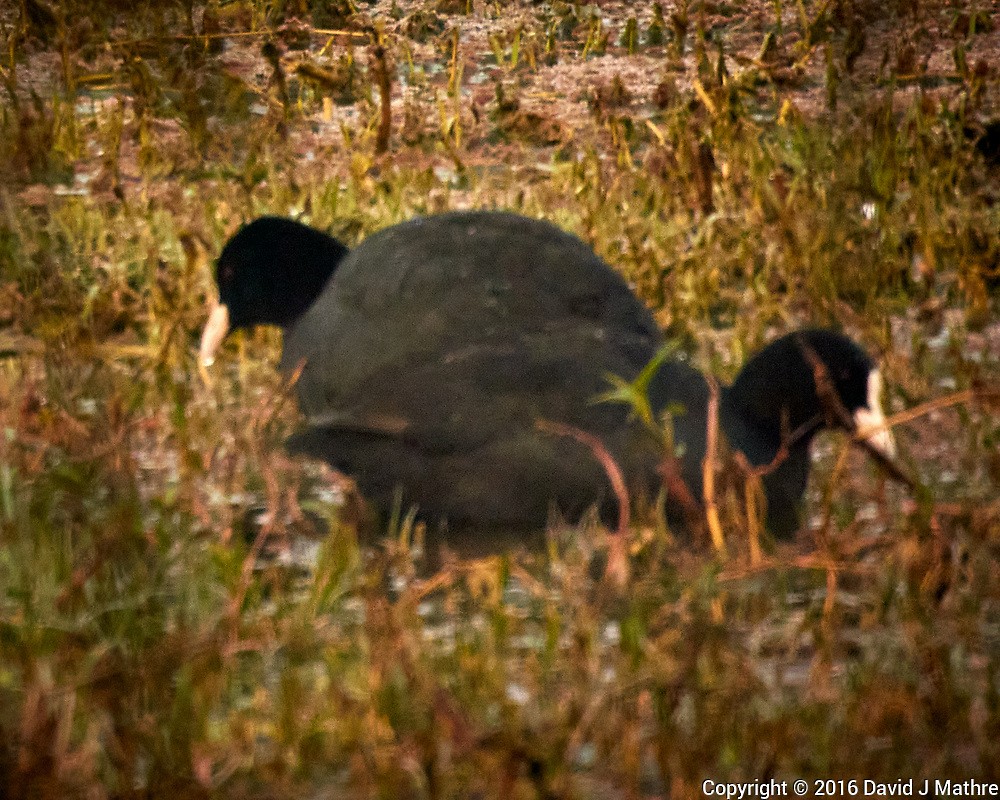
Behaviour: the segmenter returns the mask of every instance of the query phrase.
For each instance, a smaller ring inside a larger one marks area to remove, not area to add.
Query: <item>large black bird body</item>
[[[609,374],[632,381],[664,344],[653,317],[620,276],[580,240],[550,224],[503,212],[456,212],[408,221],[376,233],[349,253],[334,240],[286,220],[265,217],[245,227],[225,246],[218,265],[221,307],[235,326],[272,321],[285,327],[283,369],[302,368],[297,387],[307,426],[289,440],[289,450],[320,458],[356,479],[363,495],[385,512],[399,496],[430,523],[447,522],[451,531],[543,528],[553,509],[574,520],[596,503],[606,519],[616,517],[616,503],[607,475],[592,449],[571,435],[561,435],[543,423],[557,423],[595,436],[620,467],[633,495],[658,492],[663,454],[654,438],[623,404],[594,402],[608,387]],[[770,463],[790,429],[807,428],[778,468],[765,478],[769,525],[776,534],[793,533],[808,472],[808,443],[824,419],[801,344],[804,340],[828,367],[848,411],[868,410],[874,366],[861,349],[843,336],[825,331],[807,331],[778,341],[749,362],[732,388],[722,389],[719,421],[728,441],[754,464]],[[683,407],[673,420],[675,441],[681,446],[680,472],[695,498],[700,498],[709,390],[703,375],[684,363],[669,360],[659,367],[648,389],[654,411]],[[217,309],[205,331],[201,357],[209,361],[226,328]],[[321,286],[309,299],[279,297],[280,313],[259,311],[283,287]],[[254,307],[255,320],[231,306]],[[285,279],[282,272],[307,273]]]

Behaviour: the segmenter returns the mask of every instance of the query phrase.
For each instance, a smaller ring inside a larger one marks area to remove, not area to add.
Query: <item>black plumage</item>
[[[233,328],[270,321],[285,328],[282,368],[289,371],[304,365],[296,388],[307,425],[288,441],[289,450],[319,458],[356,479],[363,495],[384,513],[398,496],[432,524],[446,521],[451,531],[529,530],[544,527],[553,508],[572,521],[596,503],[604,518],[615,519],[618,507],[605,471],[588,445],[544,426],[553,422],[595,435],[620,466],[632,495],[655,495],[660,486],[661,446],[624,404],[594,402],[608,387],[609,374],[632,381],[664,344],[653,317],[620,276],[580,240],[550,224],[504,212],[455,212],[403,222],[374,234],[349,252],[333,239],[286,219],[262,218],[243,228],[224,248],[217,266],[220,295]],[[751,359],[732,386],[721,391],[720,425],[730,444],[755,465],[771,464],[790,431],[799,431],[787,457],[764,478],[770,528],[779,536],[794,532],[809,468],[808,442],[826,420],[803,344],[825,364],[847,411],[871,410],[873,363],[859,346],[840,334],[813,329],[782,338]],[[675,441],[681,446],[680,473],[695,498],[700,498],[709,388],[703,376],[685,363],[667,360],[657,369],[648,390],[654,412],[683,408],[673,419]],[[210,322],[203,339],[202,358],[208,363],[225,330]]]

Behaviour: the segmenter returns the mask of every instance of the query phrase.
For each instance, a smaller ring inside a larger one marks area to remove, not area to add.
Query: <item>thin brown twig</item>
[[[844,406],[837,393],[827,367],[801,334],[796,339],[800,350],[813,370],[815,387],[828,421],[836,423],[851,434],[855,441],[887,474],[908,487],[911,491],[916,490],[918,484],[896,461],[865,438],[859,438],[856,421]]]
[[[230,38],[248,38],[272,36],[279,35],[292,29],[286,26],[284,27],[263,29],[256,31],[241,31],[195,34],[184,34],[164,35],[122,40],[111,40],[106,44],[110,47],[133,47],[141,45],[177,41],[200,41]],[[308,26],[293,29],[304,32],[310,35],[335,36],[343,36],[366,41],[370,36],[366,32],[330,29],[319,29]]]
[[[885,420],[885,427],[890,428],[902,424],[906,424],[935,411],[957,405],[975,401],[1000,402],[1000,387],[974,387],[929,400],[910,408],[892,415]]]
[[[706,519],[713,545],[717,553],[724,559],[728,556],[715,497],[716,452],[718,441],[719,411],[719,386],[713,375],[707,373],[706,380],[709,391],[709,396],[707,408],[706,451],[702,464],[703,476],[703,496]]]
[[[232,648],[239,638],[238,625],[240,611],[250,584],[254,568],[266,541],[274,529],[274,515],[269,515],[262,525],[255,539],[250,551],[243,560],[241,567],[240,576],[236,589],[228,605],[226,616],[229,626],[229,634],[227,648]]]
[[[617,531],[609,537],[609,553],[605,576],[620,588],[627,584],[629,572],[625,542],[630,523],[630,503],[626,483],[620,468],[613,457],[599,438],[588,432],[574,426],[548,420],[540,419],[535,424],[537,429],[552,434],[571,437],[589,448],[597,461],[601,464],[611,484],[619,505],[619,517]]]
[[[661,478],[666,498],[675,500],[682,510],[686,521],[689,525],[698,526],[702,521],[701,507],[695,499],[690,489],[683,479],[680,469],[680,462],[676,455],[667,453],[657,466],[657,471]]]
[[[282,381],[277,397],[273,401],[268,398],[263,399],[260,405],[262,413],[265,409],[268,413],[257,414],[251,424],[253,430],[261,431],[268,427],[274,420],[288,401],[294,388],[297,384],[307,364],[307,360],[302,358],[286,379]]]
[[[820,425],[821,417],[817,415],[801,425],[790,433],[783,435],[777,452],[772,460],[766,464],[755,466],[750,464],[744,453],[740,451],[734,451],[734,459],[742,471],[749,477],[762,478],[770,474],[780,467],[789,456],[792,447]]]
[[[623,534],[630,526],[630,504],[626,484],[620,468],[601,440],[594,435],[577,427],[558,422],[541,419],[535,423],[537,429],[552,434],[571,437],[589,448],[597,461],[601,464],[611,484],[619,505],[619,517],[617,531]]]
[[[511,566],[511,575],[517,579],[524,589],[532,594],[535,599],[545,599],[550,595],[545,585],[517,562],[512,561]]]
[[[841,561],[833,560],[824,554],[808,554],[789,559],[772,558],[764,557],[760,564],[730,568],[719,573],[718,580],[728,582],[740,580],[774,570],[791,569],[844,572],[867,575],[876,573],[880,568],[877,564],[861,563],[854,561]]]
[[[758,482],[748,475],[744,481],[744,503],[749,531],[748,536],[751,564],[759,564],[763,558],[763,554],[760,542],[761,538],[759,505],[758,500],[762,493]]]
[[[827,488],[824,494],[824,514],[820,529],[824,538],[832,522],[833,510],[833,490],[846,464],[849,447],[842,446],[827,483]]]
[[[230,643],[237,637],[236,622],[256,564],[268,538],[275,528],[280,506],[280,494],[277,480],[264,459],[262,453],[257,453],[260,459],[262,474],[267,488],[269,512],[257,535],[249,552],[242,562],[240,579],[229,606],[227,615],[231,623]],[[273,419],[287,399],[291,390],[299,379],[307,361],[303,359],[298,364],[284,384],[276,402],[271,404],[270,413],[260,415],[265,421],[258,419],[251,423],[252,429],[259,430]]]
[[[386,49],[380,39],[373,47],[371,56],[372,66],[380,96],[380,113],[375,146],[375,154],[383,154],[388,150],[391,134],[391,73],[387,62]]]

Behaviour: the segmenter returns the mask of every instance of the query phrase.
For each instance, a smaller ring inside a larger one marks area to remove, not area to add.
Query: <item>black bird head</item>
[[[799,506],[806,487],[810,467],[809,448],[815,433],[825,427],[841,428],[857,435],[864,445],[885,467],[891,464],[896,449],[881,408],[881,375],[874,362],[860,346],[840,333],[828,330],[806,329],[779,338],[748,361],[724,396],[720,420],[733,447],[742,452],[754,467],[766,467],[762,482],[767,499],[767,527],[778,537],[789,537],[799,528]]]
[[[881,407],[882,379],[876,364],[860,346],[842,334],[825,329],[806,329],[781,337],[748,361],[732,386],[730,397],[739,409],[741,416],[759,432],[774,442],[795,433],[806,446],[813,433],[821,427],[854,427],[875,448],[890,458],[894,453],[894,444]],[[824,383],[829,380],[829,390],[824,390]]]
[[[204,366],[212,363],[216,350],[230,330],[251,327],[260,324],[272,324],[287,328],[294,324],[318,297],[340,261],[348,252],[346,247],[330,236],[295,221],[276,217],[261,217],[246,225],[227,242],[217,262],[216,278],[219,291],[219,303],[212,312],[203,332],[199,359]]]

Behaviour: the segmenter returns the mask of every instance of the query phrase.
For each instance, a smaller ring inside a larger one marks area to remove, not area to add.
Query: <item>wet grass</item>
[[[853,4],[788,4],[778,27],[772,4],[744,12],[706,2],[618,11],[565,3],[516,6],[516,21],[493,4],[442,3],[316,8],[248,3],[122,7],[81,1],[64,7],[32,2],[5,14],[0,189],[0,797],[700,797],[703,779],[999,779],[1000,665],[1000,413],[981,401],[942,406],[896,427],[904,461],[922,483],[911,497],[836,439],[824,440],[813,477],[808,528],[794,545],[757,544],[742,482],[722,475],[718,497],[729,556],[670,530],[651,512],[630,531],[631,582],[620,593],[593,577],[590,561],[607,547],[595,528],[554,532],[548,553],[448,565],[431,583],[414,573],[410,525],[398,521],[375,552],[363,548],[316,466],[288,461],[280,444],[298,422],[294,400],[275,372],[279,335],[266,331],[235,339],[205,385],[194,355],[212,289],[211,261],[238,223],[263,213],[294,215],[351,242],[409,216],[457,207],[501,207],[547,218],[580,235],[627,276],[683,352],[725,380],[769,336],[804,323],[843,325],[883,357],[893,412],[1000,382],[998,167],[977,142],[996,106],[997,76],[980,32],[997,22],[975,5],[897,4],[893,26],[877,27]],[[306,573],[261,558],[262,552],[300,534],[297,504],[330,527]],[[568,94],[544,71],[608,65]],[[953,60],[943,74],[910,75],[935,46]],[[375,38],[387,52],[393,105],[382,104]],[[646,86],[619,72],[632,62],[656,71]],[[731,43],[758,25],[750,56]],[[347,32],[311,34],[312,23]]]

